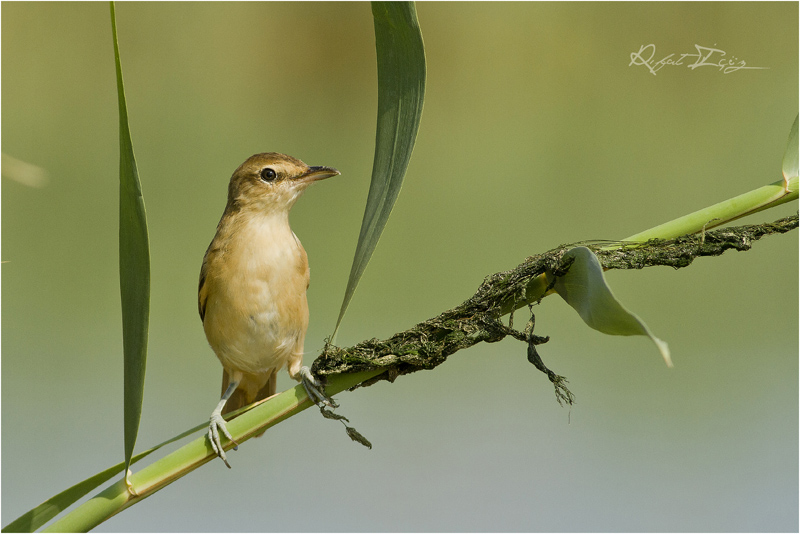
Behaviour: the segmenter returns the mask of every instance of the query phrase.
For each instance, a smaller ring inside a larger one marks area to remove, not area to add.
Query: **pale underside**
[[[213,258],[218,264],[206,270],[216,276],[207,276],[205,283],[206,297],[204,327],[209,343],[221,362],[228,376],[243,375],[239,387],[249,404],[274,374],[286,366],[294,379],[301,368],[305,333],[308,323],[308,311],[306,293],[309,277],[307,256],[299,241],[289,227],[287,214],[278,213],[242,218],[247,227],[237,227],[227,241],[227,247]]]

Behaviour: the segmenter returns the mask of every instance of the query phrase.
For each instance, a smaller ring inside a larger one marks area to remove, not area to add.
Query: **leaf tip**
[[[674,365],[671,359],[670,351],[667,343],[664,341],[656,337],[651,335],[652,340],[654,341],[658,348],[668,368],[674,368]]]

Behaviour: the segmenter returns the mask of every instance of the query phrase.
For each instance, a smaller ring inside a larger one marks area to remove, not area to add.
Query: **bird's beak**
[[[340,175],[340,172],[334,168],[322,166],[315,166],[313,167],[309,167],[308,171],[301,175],[295,180],[299,181],[309,183],[328,178],[333,176]]]

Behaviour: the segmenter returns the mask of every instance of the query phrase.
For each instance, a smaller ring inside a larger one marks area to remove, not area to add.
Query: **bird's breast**
[[[227,245],[221,249],[219,265],[210,267],[205,284],[210,284],[204,326],[209,342],[224,366],[252,373],[262,372],[281,367],[301,352],[308,323],[308,311],[306,295],[309,279],[308,258],[299,241],[286,223],[263,218],[247,222],[230,236]]]

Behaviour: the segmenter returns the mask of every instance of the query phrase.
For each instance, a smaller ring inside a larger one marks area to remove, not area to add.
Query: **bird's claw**
[[[238,451],[238,443],[235,442],[227,429],[225,419],[219,414],[215,413],[211,415],[209,427],[208,436],[212,449],[223,461],[228,468],[232,468],[228,462],[226,455],[221,443],[220,432],[230,441],[234,444],[233,449]]]
[[[301,381],[308,396],[317,406],[324,405],[333,408],[339,407],[338,406],[335,401],[329,397],[322,391],[323,387],[319,381],[310,371],[309,367],[303,366],[300,370]]]

